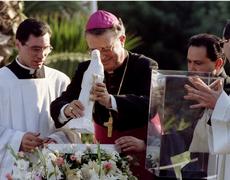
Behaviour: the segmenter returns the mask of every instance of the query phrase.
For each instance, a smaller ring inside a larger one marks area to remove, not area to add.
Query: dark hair
[[[119,24],[112,26],[114,27],[108,28],[99,28],[87,30],[85,31],[86,35],[87,33],[95,35],[101,35],[105,33],[106,32],[111,31],[115,32],[116,36],[117,35],[125,34],[125,28],[121,19],[119,17],[118,21],[119,19]]]
[[[218,37],[214,35],[210,34],[209,34],[203,33],[205,34],[200,34],[192,36],[189,40],[188,45],[188,47],[193,46],[198,46],[196,47],[204,46],[206,48],[207,52],[207,56],[211,61],[215,61],[219,58],[223,58],[221,59],[225,60],[224,55],[222,49],[222,40]]]
[[[229,19],[225,25],[223,32],[223,35],[224,39],[229,40],[230,38],[230,21]]]
[[[24,45],[29,38],[29,37],[31,34],[35,36],[36,37],[42,36],[48,33],[51,35],[51,30],[49,26],[49,25],[44,22],[35,19],[29,18],[25,20],[19,25],[19,26],[16,32],[16,39],[17,39]]]

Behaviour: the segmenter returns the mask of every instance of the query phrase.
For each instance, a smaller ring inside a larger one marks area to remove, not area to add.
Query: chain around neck
[[[120,93],[121,89],[124,79],[126,72],[128,64],[129,58],[129,54],[127,54],[127,59],[124,71],[122,77],[119,87],[117,94],[118,96]]]

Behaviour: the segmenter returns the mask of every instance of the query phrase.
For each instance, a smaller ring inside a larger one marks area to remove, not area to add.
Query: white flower
[[[25,180],[31,180],[33,176],[32,172],[27,172],[26,175]]]
[[[91,178],[91,174],[89,172],[90,168],[86,165],[85,166],[81,168],[81,171],[83,179],[88,180]]]
[[[47,157],[53,161],[55,161],[57,157],[56,156],[54,153],[50,153],[47,155],[49,156]]]
[[[95,153],[95,151],[89,152],[90,151],[84,152],[80,151],[74,152],[70,154],[64,154],[52,151],[48,149],[44,149],[42,150],[36,149],[33,154],[27,157],[21,157],[22,159],[15,158],[15,164],[12,175],[13,179],[28,180],[44,177],[48,178],[50,180],[59,180],[63,178],[62,175],[65,174],[67,180],[118,180],[128,180],[132,173],[130,171],[126,159],[122,159],[117,152],[109,152],[101,151],[100,155],[101,159],[98,158],[99,154]],[[64,161],[58,167],[56,163],[57,159],[61,159]],[[117,167],[117,163],[118,161],[122,163],[122,170]],[[84,157],[84,161],[80,162],[83,155]],[[29,166],[29,162],[30,162],[32,166]],[[35,162],[36,156],[38,158]]]
[[[117,161],[118,158],[116,157],[119,157],[119,153],[115,151],[114,150],[111,154],[111,158],[112,160]]]
[[[15,166],[13,166],[13,177],[16,179],[22,179],[23,178],[23,174],[26,172],[21,170]]]
[[[84,156],[83,152],[79,151],[75,152],[74,154],[79,162],[80,160],[81,162],[81,158],[83,154]]]
[[[120,177],[112,175],[111,176],[110,174],[106,176],[105,179],[106,180],[117,180],[117,179],[121,180]]]
[[[91,180],[100,180],[99,175],[98,177],[98,172],[97,174],[94,170],[90,170],[89,172],[91,176],[90,179]]]
[[[27,170],[29,166],[29,162],[24,160],[25,159],[20,159],[17,161],[16,162],[18,169],[23,170]]]

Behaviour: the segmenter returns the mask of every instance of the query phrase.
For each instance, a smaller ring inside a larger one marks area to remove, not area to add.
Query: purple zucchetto
[[[105,29],[110,28],[117,24],[119,24],[119,21],[116,16],[109,12],[103,10],[99,10],[97,11],[90,16],[86,25],[86,32],[87,30],[98,29]]]

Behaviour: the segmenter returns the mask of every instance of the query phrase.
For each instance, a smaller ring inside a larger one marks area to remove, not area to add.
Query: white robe
[[[211,153],[218,154],[219,154],[218,165],[218,180],[229,180],[230,178],[230,169],[229,171],[230,165],[230,97],[223,91],[219,98],[218,99],[212,114],[211,118],[212,130],[210,133],[209,140],[209,144]]]
[[[12,157],[10,154],[9,150],[6,149],[6,145],[10,145],[15,151],[18,151],[20,146],[23,135],[27,132],[39,132],[43,138],[48,136],[54,139],[59,143],[63,143],[63,140],[58,137],[60,133],[49,135],[55,131],[54,123],[50,115],[50,103],[59,96],[66,88],[70,81],[68,77],[63,73],[49,67],[45,67],[45,72],[46,78],[36,79],[19,79],[6,67],[0,68],[0,180],[5,179],[6,172],[11,173],[11,168],[13,164]]]
[[[212,126],[208,125],[208,120],[210,119],[212,112],[212,110],[208,109],[206,109],[203,114],[203,115],[198,121],[196,126],[194,130],[192,141],[189,148],[189,151],[197,153],[197,152],[201,153],[210,152],[209,143],[208,138],[209,140],[209,136],[211,133],[211,127]],[[208,164],[207,175],[209,179],[215,179],[217,174],[217,164],[218,156],[217,156],[214,154],[210,153],[209,156]],[[205,163],[207,162],[202,162]]]

